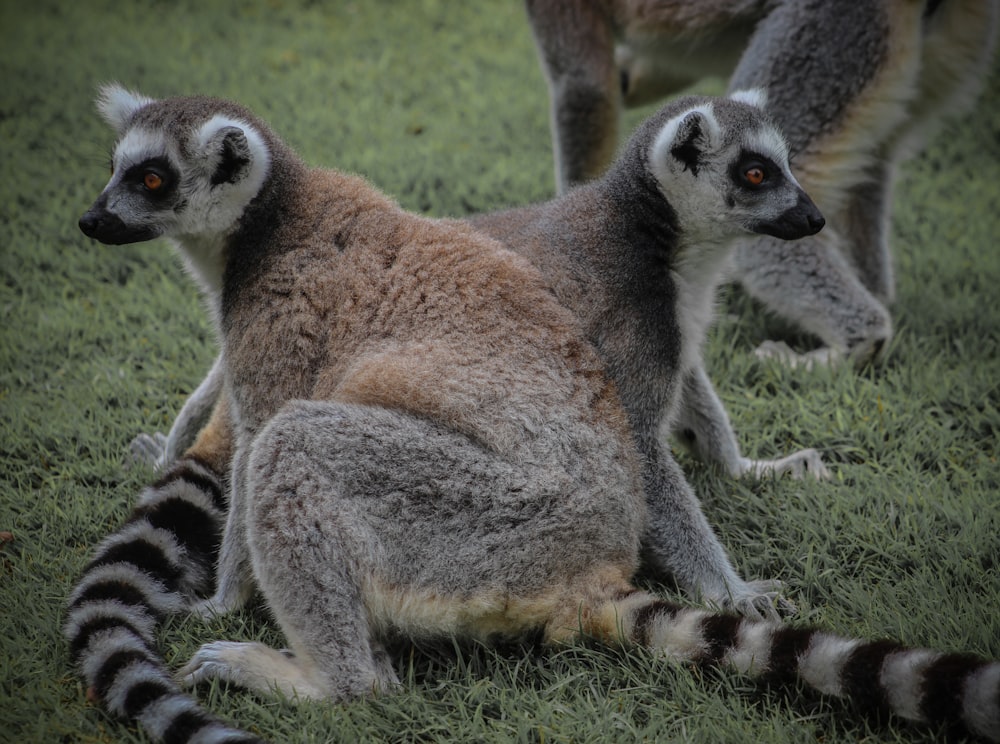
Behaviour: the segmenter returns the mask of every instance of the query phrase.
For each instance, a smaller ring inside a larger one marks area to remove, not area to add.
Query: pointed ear
[[[746,89],[733,92],[728,96],[731,100],[747,104],[763,110],[767,108],[768,97],[766,89],[762,88],[753,88],[751,89]]]
[[[719,138],[719,126],[710,107],[699,107],[688,111],[672,120],[664,127],[658,139],[658,149],[668,149],[669,156],[679,163],[684,170],[690,170],[693,176],[697,176],[699,168],[706,153],[711,152]]]
[[[96,103],[98,111],[104,120],[112,127],[117,134],[122,134],[128,122],[136,112],[148,104],[153,103],[154,99],[142,95],[128,90],[119,84],[114,82],[100,86]]]
[[[259,138],[249,125],[220,116],[216,116],[204,125],[199,133],[198,154],[204,164],[204,170],[213,187],[226,183],[232,184],[241,181],[248,173],[253,165],[254,155],[254,147],[251,138],[255,141]]]

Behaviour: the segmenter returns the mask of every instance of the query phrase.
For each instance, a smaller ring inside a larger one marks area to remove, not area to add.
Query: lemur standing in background
[[[164,236],[174,243],[207,296],[220,334],[223,395],[193,447],[145,492],[127,524],[101,544],[72,594],[65,635],[94,696],[114,713],[139,721],[155,741],[214,743],[259,740],[214,718],[178,688],[154,647],[157,621],[169,612],[236,610],[256,584],[292,649],[284,653],[258,643],[208,643],[179,672],[183,684],[219,679],[290,697],[344,701],[398,684],[382,642],[390,635],[492,638],[539,632],[552,645],[583,636],[645,645],[675,659],[730,667],[774,682],[801,683],[915,720],[946,724],[1000,742],[1000,663],[880,642],[871,643],[671,604],[632,585],[646,526],[646,505],[634,437],[612,381],[574,316],[558,303],[532,264],[461,223],[410,216],[359,178],[307,167],[262,122],[237,104],[203,98],[151,100],[115,86],[104,89],[99,109],[118,134],[112,179],[79,224],[86,234],[105,243],[131,243]],[[638,216],[660,201],[654,223],[661,230],[638,248],[659,254],[661,275],[673,264],[680,277],[700,278],[700,245],[657,241],[691,228],[709,231],[708,255],[745,230],[789,238],[813,233],[823,220],[790,173],[782,137],[750,96],[731,99],[687,99],[666,110],[633,141],[642,171],[620,170],[646,191]],[[217,583],[213,581],[213,546],[225,520]],[[689,194],[664,208],[665,196],[683,182]],[[720,221],[705,224],[702,201]]]
[[[893,181],[900,162],[918,151],[929,132],[944,116],[962,110],[973,100],[989,67],[996,42],[1000,0],[526,0],[527,9],[549,87],[558,192],[598,176],[610,164],[617,147],[620,110],[678,92],[708,75],[729,78],[729,89],[764,88],[770,103],[769,111],[788,140],[792,167],[827,219],[824,232],[793,244],[768,237],[747,238],[736,251],[732,277],[770,310],[821,339],[821,348],[798,354],[782,342],[767,341],[758,348],[759,356],[777,356],[793,364],[835,361],[845,357],[861,366],[880,354],[893,335],[889,306],[895,289],[888,235]]]

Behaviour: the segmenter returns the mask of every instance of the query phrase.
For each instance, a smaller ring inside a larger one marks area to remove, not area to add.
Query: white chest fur
[[[699,254],[694,260],[681,258],[671,275],[677,289],[677,301],[676,314],[678,327],[681,337],[681,369],[685,374],[694,367],[701,365],[702,346],[714,316],[717,288],[725,280],[731,254],[729,246],[721,246],[705,252],[705,246],[699,246]]]

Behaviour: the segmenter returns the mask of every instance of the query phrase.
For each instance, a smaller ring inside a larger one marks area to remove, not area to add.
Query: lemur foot
[[[373,649],[373,656],[368,666],[357,673],[356,677],[332,690],[329,678],[307,659],[300,658],[288,649],[277,650],[260,643],[218,641],[203,645],[177,674],[178,684],[191,687],[205,681],[219,680],[262,692],[278,691],[292,700],[331,700],[350,699],[392,690],[401,686],[398,677],[388,658],[380,648]]]
[[[764,360],[776,360],[793,369],[801,367],[809,371],[815,366],[835,367],[846,360],[857,369],[861,369],[880,360],[884,355],[892,335],[876,335],[852,346],[847,352],[833,347],[821,347],[808,352],[796,352],[784,342],[770,340],[762,342],[754,351],[756,358]]]
[[[826,366],[835,366],[843,360],[843,353],[831,347],[821,347],[808,352],[796,352],[784,342],[769,340],[761,343],[754,351],[756,357],[763,360],[776,360],[793,369],[802,367],[810,371],[815,365]]]
[[[869,365],[877,363],[885,356],[887,348],[892,337],[891,331],[882,334],[874,335],[852,346],[848,352],[848,356],[855,369],[861,369]]]
[[[329,697],[328,691],[314,680],[310,679],[294,656],[258,643],[246,643],[219,641],[203,645],[177,674],[178,683],[183,686],[192,687],[205,681],[218,680],[263,692],[277,690],[292,699],[322,700]]]
[[[705,597],[709,604],[722,610],[735,612],[743,616],[778,622],[785,616],[794,615],[797,611],[796,605],[783,596],[784,587],[783,582],[776,580],[743,581],[739,587],[731,587],[727,594],[717,597]]]
[[[147,466],[159,469],[163,465],[162,461],[167,445],[167,437],[158,431],[151,434],[141,433],[130,442],[129,449],[129,454],[125,461],[125,468],[136,466]]]
[[[748,475],[758,480],[770,475],[779,476],[786,474],[796,479],[802,479],[809,476],[817,480],[826,480],[832,476],[825,465],[819,452],[813,449],[804,449],[783,458],[771,460],[753,460],[744,458],[741,462],[742,468],[740,475]]]
[[[241,592],[232,592],[224,594],[218,592],[211,597],[193,602],[189,609],[191,613],[206,620],[225,615],[235,611],[244,605],[248,598]]]

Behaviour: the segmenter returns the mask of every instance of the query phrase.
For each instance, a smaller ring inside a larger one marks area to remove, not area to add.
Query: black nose
[[[104,243],[112,243],[123,242],[118,239],[127,232],[126,227],[121,219],[96,205],[86,212],[80,219],[78,224],[81,231],[89,237]]]
[[[80,229],[84,234],[105,244],[119,245],[145,241],[157,237],[159,233],[153,228],[143,225],[129,226],[122,219],[99,206],[95,205],[82,216],[78,223]]]
[[[806,217],[809,232],[805,233],[808,235],[817,234],[825,225],[825,218],[812,201],[808,199],[808,203],[811,209],[807,210]]]
[[[825,219],[813,201],[805,192],[800,190],[796,204],[792,209],[787,212],[785,218],[788,225],[788,239],[796,239],[813,235],[819,232],[825,226]]]
[[[753,232],[779,238],[785,240],[797,240],[817,233],[825,226],[825,219],[820,211],[804,191],[800,191],[796,204],[773,220],[760,221],[749,227]]]
[[[81,216],[78,223],[79,229],[87,236],[91,238],[96,238],[99,224],[99,217],[93,211],[89,211]]]

